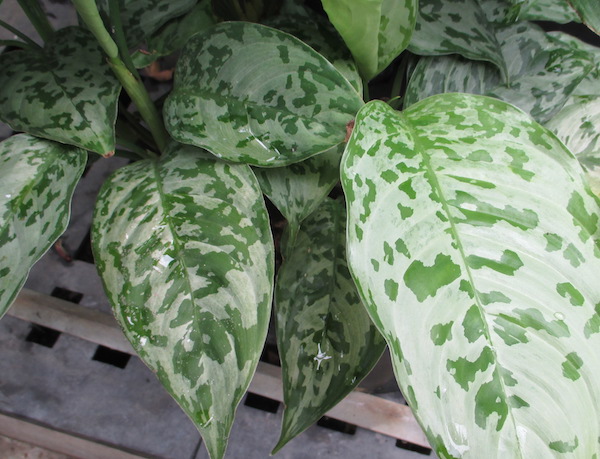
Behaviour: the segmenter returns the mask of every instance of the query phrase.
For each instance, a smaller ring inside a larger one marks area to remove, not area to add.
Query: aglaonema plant
[[[274,302],[285,406],[277,452],[357,387],[388,345],[399,386],[439,458],[598,457],[600,430],[600,283],[599,206],[594,192],[600,158],[600,49],[562,32],[545,32],[535,21],[581,22],[598,32],[600,8],[593,0],[369,0],[304,2],[251,0],[201,1],[74,0],[82,25],[54,31],[35,0],[19,2],[44,41],[43,47],[2,21],[17,37],[0,56],[0,118],[19,134],[0,143],[0,314],[10,308],[30,269],[67,227],[71,195],[90,155],[123,155],[133,160],[106,180],[95,203],[92,240],[96,265],[116,317],[134,349],[196,425],[212,458],[223,458],[236,409],[255,372],[264,343]],[[172,86],[167,97],[152,101],[137,71],[167,55],[177,56]],[[268,196],[288,222],[279,246],[284,261],[275,274],[275,246],[263,195]],[[394,80],[384,100],[368,100],[384,69]]]

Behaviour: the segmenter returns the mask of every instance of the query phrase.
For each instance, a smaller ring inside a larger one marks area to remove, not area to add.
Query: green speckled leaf
[[[218,24],[209,33],[196,35],[187,42],[176,68],[174,89],[165,103],[164,113],[167,129],[176,140],[205,148],[214,154],[228,160],[266,167],[278,167],[297,162],[343,143],[346,133],[346,126],[363,104],[361,97],[347,80],[324,58],[307,45],[288,34],[262,25],[238,22]]]
[[[25,282],[30,268],[51,246],[65,230],[69,221],[71,200],[75,186],[78,182],[85,167],[87,156],[82,150],[33,137],[24,133],[0,142],[0,317],[6,312]]]
[[[202,0],[185,15],[175,18],[169,21],[157,31],[146,38],[146,46],[145,52],[136,51],[132,55],[132,59],[137,68],[141,68],[149,65],[160,57],[168,55],[182,48],[190,37],[195,34],[206,30],[216,23],[209,0]]]
[[[339,164],[343,148],[339,146],[301,162],[279,168],[256,168],[255,173],[264,192],[288,221],[295,230],[302,221],[315,210],[339,181]]]
[[[118,320],[136,351],[197,426],[213,459],[223,457],[235,411],[250,382],[264,344],[270,314],[273,283],[273,243],[264,202],[256,179],[248,166],[225,164],[193,147],[174,145],[160,161],[140,161],[119,170],[107,181],[101,190],[95,210],[92,234],[94,255],[108,296]]]
[[[564,107],[547,123],[546,127],[555,133],[578,158],[583,165],[590,169],[600,166],[600,95],[595,96],[572,96]]]
[[[495,35],[493,25],[488,22],[482,8],[476,0],[420,0],[416,24],[408,49],[415,54],[430,56],[457,54],[469,59],[491,62],[507,77],[507,65],[500,49],[499,41]]]
[[[93,36],[85,30],[77,27],[70,27],[57,32],[53,40],[47,43],[43,52],[33,51],[15,51],[0,55],[0,66],[3,70],[0,74],[0,119],[16,131],[24,131],[37,136],[76,146],[102,154],[110,154],[115,150],[114,126],[117,109],[117,101],[121,87],[107,64],[103,53]]]
[[[119,0],[120,11],[123,29],[127,42],[128,46],[132,47],[140,44],[146,38],[150,36],[169,20],[186,13],[199,1],[197,0]],[[109,0],[96,0],[100,10],[108,16],[109,12]]]
[[[598,4],[598,0],[568,0],[571,5],[572,5],[579,15],[584,23],[592,30],[596,33],[600,35],[600,5]]]
[[[282,30],[300,39],[326,58],[350,82],[360,95],[363,91],[363,83],[358,71],[356,64],[341,38],[333,26],[324,18],[308,8],[292,0],[288,0],[283,6],[280,15],[265,22],[266,25]]]
[[[409,83],[405,100],[405,107],[434,94],[449,92],[469,92],[494,96],[513,104],[530,114],[540,122],[545,122],[558,112],[578,85],[594,67],[592,56],[586,51],[572,48],[554,37],[545,33],[537,26],[527,23],[518,24],[498,29],[497,34],[508,69],[510,82],[508,86],[504,84],[495,68],[485,63],[470,61],[454,56],[448,56],[424,58],[419,61]]]
[[[558,448],[571,448],[575,457],[592,457],[600,452],[598,440],[600,387],[596,382],[600,369],[600,250],[598,245],[600,210],[584,179],[583,172],[575,158],[554,135],[513,106],[492,98],[463,94],[445,94],[428,98],[401,113],[376,100],[360,110],[342,162],[342,182],[348,201],[348,262],[360,293],[374,321],[388,342],[400,386],[439,457],[447,458],[530,458],[553,457]]]
[[[516,19],[520,21],[551,21],[563,24],[571,22],[581,22],[580,18],[569,4],[568,0],[528,0],[524,1],[516,0],[511,0],[514,4]]]
[[[385,342],[371,321],[360,299],[346,264],[345,206],[343,201],[327,199],[318,209],[305,220],[288,257],[279,271],[276,290],[277,328],[278,346],[282,364],[285,408],[280,439],[274,451],[276,451],[315,422],[353,390],[368,373],[379,359],[385,347]]]
[[[408,46],[415,24],[417,9],[417,0],[322,0],[323,6],[328,15],[330,20],[342,37],[355,59],[361,74],[365,80],[370,80],[384,69]]]

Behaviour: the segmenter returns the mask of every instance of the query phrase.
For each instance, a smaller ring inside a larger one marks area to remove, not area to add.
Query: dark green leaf
[[[37,136],[76,146],[105,155],[113,154],[115,147],[114,129],[118,97],[121,87],[107,63],[103,53],[93,36],[85,30],[77,27],[70,27],[57,32],[53,40],[47,43],[43,51],[22,50],[0,55],[0,66],[3,70],[0,74],[0,118],[14,130],[24,131]]]

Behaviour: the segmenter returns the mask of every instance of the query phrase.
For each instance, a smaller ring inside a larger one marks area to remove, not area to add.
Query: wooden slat
[[[0,413],[0,433],[5,436],[50,450],[59,453],[79,458],[92,459],[138,459],[148,457],[134,454],[112,446],[56,430],[36,423]]]
[[[41,325],[117,350],[135,355],[135,353],[123,334],[114,318],[110,315],[24,288],[7,314]],[[354,391],[328,413],[329,417],[353,424],[366,429],[429,448],[427,440],[409,407],[365,393]],[[249,388],[250,392],[282,402],[283,394],[280,367],[261,362]]]

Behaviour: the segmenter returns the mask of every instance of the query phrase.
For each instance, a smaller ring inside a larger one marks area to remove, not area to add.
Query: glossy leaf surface
[[[340,146],[301,162],[279,168],[261,169],[256,168],[255,173],[263,191],[287,220],[289,225],[293,227],[295,232],[301,221],[317,209],[339,180],[339,164],[343,148]]]
[[[522,2],[517,0],[513,0],[516,19],[520,21],[551,21],[563,24],[571,22],[581,22],[579,17],[571,6],[567,0],[529,0]]]
[[[526,23],[515,25],[499,29],[497,33],[508,69],[510,85],[504,84],[495,68],[480,62],[469,61],[453,56],[446,56],[421,59],[417,65],[408,86],[405,101],[405,107],[434,94],[449,92],[467,92],[494,96],[513,104],[526,111],[540,122],[545,122],[558,112],[578,85],[594,67],[593,58],[588,52],[573,48],[545,33],[539,27]]]
[[[117,171],[104,185],[98,198],[92,232],[92,243],[97,266],[116,317],[136,351],[197,426],[213,459],[223,457],[235,410],[250,382],[264,344],[270,313],[273,283],[273,243],[263,198],[255,178],[248,166],[226,164],[193,147],[176,145],[159,161],[139,161]]]
[[[0,74],[0,118],[15,131],[24,131],[37,136],[76,146],[102,154],[112,154],[115,148],[114,127],[116,116],[118,95],[121,89],[94,37],[82,28],[70,27],[59,31],[43,51],[13,51],[0,56],[0,66],[3,70]]]
[[[131,47],[139,45],[146,38],[150,36],[169,20],[184,14],[190,10],[197,2],[197,0],[119,0],[119,4],[122,24],[127,43]],[[98,6],[108,18],[109,12],[109,0],[97,0]]]
[[[207,34],[194,35],[187,44],[177,65],[174,89],[165,103],[165,123],[171,135],[178,141],[206,148],[214,154],[228,160],[266,167],[277,167],[297,162],[343,143],[346,133],[346,125],[354,116],[363,103],[355,89],[328,61],[308,46],[292,36],[278,30],[256,24],[231,22],[217,25]]]
[[[330,22],[307,7],[292,0],[288,0],[284,4],[279,15],[265,22],[266,25],[282,30],[300,39],[326,58],[353,86],[360,95],[363,90],[363,84],[354,59],[337,32]]]
[[[493,63],[506,78],[507,76],[507,65],[500,49],[499,42],[494,32],[494,27],[489,24],[482,8],[476,0],[460,0],[456,1],[434,0],[419,0],[419,10],[414,32],[410,41],[409,50],[417,55],[435,56],[451,54],[458,54],[466,58],[473,60],[487,61]]]
[[[305,220],[288,257],[279,271],[276,290],[277,328],[278,347],[282,363],[285,407],[281,436],[276,451],[315,422],[354,389],[378,361],[385,347],[385,342],[371,321],[361,302],[346,264],[345,205],[343,201],[328,199]]]
[[[361,74],[365,80],[370,80],[388,66],[408,45],[414,28],[417,11],[417,0],[322,0],[323,6],[328,15],[331,22],[339,32],[357,62]]]
[[[572,453],[573,457],[592,457],[598,453],[600,387],[595,382],[600,370],[600,301],[599,208],[585,182],[580,164],[555,136],[513,106],[492,98],[462,94],[447,94],[430,97],[401,113],[376,100],[362,109],[342,161],[342,181],[349,204],[348,231],[348,262],[362,298],[388,343],[401,389],[440,458],[556,457],[556,453]]]
[[[30,268],[52,245],[65,230],[69,221],[71,200],[75,187],[85,168],[87,156],[84,151],[24,134],[11,137],[0,143],[0,317],[6,312],[25,282]]]

